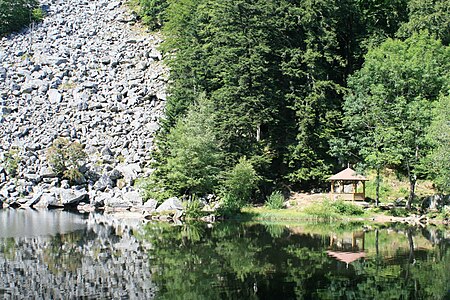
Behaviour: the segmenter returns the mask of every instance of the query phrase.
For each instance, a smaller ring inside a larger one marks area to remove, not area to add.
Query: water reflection
[[[86,217],[61,211],[44,212],[2,210],[0,214],[0,298],[53,299],[232,299],[450,299],[450,231],[433,228],[387,227],[371,227],[360,224],[328,224],[312,223],[288,225],[269,223],[264,224],[220,223],[211,225],[194,223],[175,226],[165,223],[150,223],[137,231],[125,224],[109,220],[105,216],[92,214]]]
[[[1,224],[0,251],[0,298],[35,299],[153,299],[156,289],[151,280],[151,268],[145,251],[126,226],[119,232],[116,227],[105,225],[105,216],[91,215],[87,218],[67,212],[59,211],[46,211],[38,212],[30,210],[16,211],[0,211]]]
[[[57,234],[63,234],[86,228],[86,223],[80,215],[65,211],[59,210],[55,210],[50,213],[45,210],[35,210],[29,209],[23,210],[7,209],[1,210],[0,208],[0,238],[17,237],[26,237],[49,236]]]
[[[286,227],[274,224],[242,224],[222,223],[208,227],[203,224],[194,224],[179,226],[152,223],[147,225],[140,239],[150,241],[154,247],[149,252],[154,272],[153,279],[158,287],[157,299],[375,299],[447,299],[450,295],[450,260],[449,233],[438,229],[392,228],[371,228],[360,225],[340,225],[306,224]]]

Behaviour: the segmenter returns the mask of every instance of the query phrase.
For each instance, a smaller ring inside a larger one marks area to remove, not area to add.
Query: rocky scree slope
[[[98,206],[121,206],[142,205],[142,199],[132,187],[133,181],[149,171],[145,167],[155,131],[159,128],[158,120],[162,116],[166,97],[167,71],[161,61],[161,55],[156,49],[161,40],[159,36],[149,34],[136,22],[136,18],[123,3],[104,0],[87,1],[79,0],[49,0],[40,4],[49,13],[42,23],[0,40],[0,206],[38,206],[42,207],[76,205],[82,202]],[[66,180],[59,179],[49,167],[46,157],[47,150],[55,139],[62,137],[84,144],[88,159],[82,170],[84,177],[77,186],[70,186]],[[8,174],[7,155],[17,163],[16,175]]]

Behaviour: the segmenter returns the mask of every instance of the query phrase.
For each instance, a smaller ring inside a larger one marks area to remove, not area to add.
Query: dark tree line
[[[427,141],[426,151],[415,157],[411,147],[417,147],[420,140],[424,139],[434,116],[432,104],[448,95],[449,15],[445,0],[436,1],[398,0],[393,1],[325,0],[298,1],[288,0],[180,0],[154,1],[140,0],[141,5],[155,4],[141,13],[162,26],[165,39],[163,50],[171,72],[170,96],[167,103],[165,120],[153,156],[156,169],[149,185],[153,196],[172,194],[201,195],[207,193],[228,193],[221,187],[239,163],[249,163],[258,184],[254,196],[268,195],[275,188],[307,189],[321,186],[328,175],[350,162],[376,168],[392,165],[408,175],[413,186],[417,177],[431,175],[419,171],[419,162],[435,148]],[[397,130],[411,130],[410,137],[402,144],[403,150],[391,153],[401,138],[391,132],[385,133],[370,117],[379,115],[389,111],[385,119],[398,126],[398,117],[405,125]],[[389,68],[395,68],[406,62],[412,70],[400,68],[389,73],[377,69],[391,53],[394,61]],[[420,59],[432,56],[425,73],[420,74]],[[423,49],[407,49],[414,39],[422,41]],[[433,83],[430,91],[418,82],[427,78]],[[186,143],[178,142],[186,135],[192,139]],[[382,106],[385,99],[391,102],[392,106]],[[379,162],[373,159],[374,153],[383,159]],[[203,184],[205,176],[210,177],[209,184]],[[378,91],[380,104],[373,99]],[[207,147],[189,147],[199,143]],[[416,118],[414,109],[420,112]],[[417,125],[421,130],[412,129]]]

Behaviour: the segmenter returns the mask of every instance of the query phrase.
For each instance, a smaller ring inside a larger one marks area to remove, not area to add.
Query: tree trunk
[[[376,195],[375,204],[378,208],[379,203],[380,187],[380,169],[378,166],[377,170],[376,179]]]
[[[408,197],[406,205],[406,209],[409,210],[411,209],[411,205],[415,195],[415,187],[417,179],[417,176],[411,172],[411,169],[409,163],[406,164],[407,169],[410,186],[409,196]]]
[[[417,179],[415,175],[413,175],[413,174],[409,176],[410,189],[409,194],[406,205],[406,209],[409,210],[411,209],[411,205],[413,200],[415,196],[415,188]]]

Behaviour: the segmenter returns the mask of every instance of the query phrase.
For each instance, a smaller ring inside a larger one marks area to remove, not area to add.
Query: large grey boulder
[[[119,195],[114,195],[114,197],[109,198],[105,199],[105,209],[110,208],[122,208],[127,209],[133,206],[130,202],[124,199]]]
[[[41,168],[39,174],[42,178],[55,178],[57,176],[55,172],[49,167],[44,166],[42,167]]]
[[[41,196],[39,201],[32,206],[35,208],[47,208],[50,206],[52,207],[59,206],[58,200],[54,194],[52,193],[43,193]]]
[[[84,189],[79,190],[71,189],[67,189],[57,188],[55,192],[56,196],[57,196],[58,202],[56,206],[76,206],[81,202],[87,202],[89,197],[88,192]]]
[[[32,198],[29,199],[25,202],[20,204],[22,208],[32,207],[39,202],[41,197],[43,193],[44,192],[40,192],[42,191],[35,193]]]
[[[427,210],[439,210],[446,206],[450,205],[450,195],[443,195],[438,194],[426,197],[422,200],[422,209]]]
[[[91,204],[98,208],[101,207],[103,207],[107,204],[105,203],[109,203],[110,199],[111,199],[114,197],[114,193],[112,192],[102,192],[104,193],[100,193],[92,199]]]
[[[117,168],[123,175],[125,181],[128,185],[132,185],[133,184],[135,179],[137,178],[139,173],[142,171],[140,166],[136,163],[134,164],[121,165],[117,166]]]
[[[143,200],[142,197],[139,192],[135,191],[131,191],[123,194],[123,200],[130,203],[131,205],[136,206],[140,206],[143,204]]]
[[[0,168],[0,184],[6,182],[6,171],[1,165]]]
[[[107,174],[103,174],[99,179],[94,185],[94,189],[99,191],[103,191],[107,188],[112,188],[114,185],[114,183],[110,176]]]
[[[156,200],[152,199],[148,199],[143,205],[143,209],[147,211],[155,211],[158,203]]]
[[[169,211],[178,210],[182,210],[184,209],[181,201],[176,197],[172,197],[164,201],[156,210],[158,212]]]

